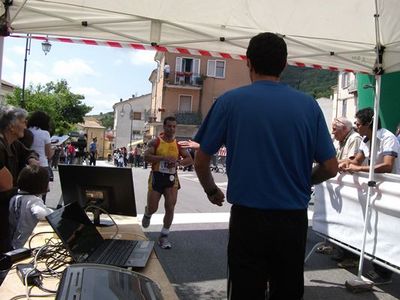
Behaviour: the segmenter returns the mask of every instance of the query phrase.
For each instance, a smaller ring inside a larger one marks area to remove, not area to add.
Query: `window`
[[[347,88],[350,84],[350,73],[344,72],[342,73],[341,88],[343,89]]]
[[[225,78],[225,66],[226,62],[222,60],[208,60],[207,67],[207,76],[211,77],[220,78]]]
[[[188,95],[180,95],[179,98],[179,104],[178,111],[181,112],[191,112],[192,110],[192,96]]]
[[[193,84],[194,80],[194,78],[198,77],[200,73],[200,59],[181,57],[176,57],[175,72],[176,72],[175,79],[175,83],[178,84]]]
[[[133,120],[141,120],[142,119],[141,114],[141,112],[133,112]]]

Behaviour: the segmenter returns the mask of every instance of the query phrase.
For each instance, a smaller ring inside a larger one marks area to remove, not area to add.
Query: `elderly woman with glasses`
[[[26,164],[38,164],[38,155],[33,151],[28,149],[18,140],[24,136],[24,131],[26,128],[26,123],[27,113],[24,109],[11,107],[0,107],[0,173],[8,176],[4,179],[9,181],[8,185],[4,184],[4,186],[0,192],[0,253],[6,252],[11,250],[11,246],[9,236],[8,215],[10,198],[17,193],[16,185],[19,173]],[[1,181],[3,182],[3,177]]]

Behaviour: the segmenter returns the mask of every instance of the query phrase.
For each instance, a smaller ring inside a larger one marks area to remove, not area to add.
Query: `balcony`
[[[168,75],[168,78],[165,74],[164,80],[164,84],[168,85],[181,86],[202,87],[204,81],[206,77],[205,75],[197,73],[187,72],[173,72]]]
[[[184,112],[168,110],[163,109],[159,109],[159,110],[162,114],[161,115],[161,120],[162,120],[166,117],[171,116],[175,116],[176,119],[178,124],[185,125],[200,125],[202,122],[202,117],[201,113],[197,112]],[[150,116],[148,122],[146,123],[144,128],[147,129],[151,123],[157,123],[157,118],[154,114],[153,116]]]
[[[195,112],[175,112],[175,116],[178,124],[187,125],[200,125],[202,122],[202,118],[201,113]]]

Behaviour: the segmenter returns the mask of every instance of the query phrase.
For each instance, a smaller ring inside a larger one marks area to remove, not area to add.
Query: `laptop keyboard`
[[[138,241],[126,240],[109,240],[111,244],[109,248],[107,245],[107,249],[96,261],[96,263],[112,265],[119,266],[123,266],[132,252],[136,245]]]

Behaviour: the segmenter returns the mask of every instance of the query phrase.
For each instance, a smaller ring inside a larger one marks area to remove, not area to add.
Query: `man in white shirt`
[[[359,151],[354,159],[344,162],[339,165],[340,170],[352,172],[361,172],[359,171],[368,172],[369,170],[369,164],[371,147],[373,116],[373,109],[371,108],[360,109],[356,114],[356,119],[355,124],[360,135],[364,137],[363,142],[361,143]],[[400,153],[400,146],[398,141],[394,134],[387,130],[388,129],[381,128],[380,120],[378,117],[377,146],[377,154],[375,164],[375,173],[389,173],[400,174],[400,161],[398,157]]]

